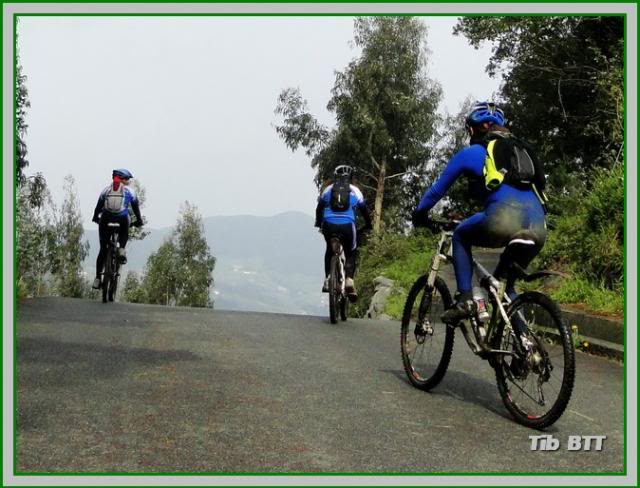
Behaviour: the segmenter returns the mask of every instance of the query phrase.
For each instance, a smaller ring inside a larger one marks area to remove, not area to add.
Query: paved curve
[[[356,472],[621,472],[623,459],[623,367],[607,360],[579,354],[577,384],[568,412],[547,432],[564,441],[569,434],[608,435],[603,452],[531,452],[529,435],[537,433],[514,423],[501,403],[490,366],[471,354],[458,331],[452,364],[442,384],[431,394],[412,388],[404,377],[399,350],[399,329],[396,323],[360,320],[331,326],[326,318],[123,304],[109,304],[71,299],[49,298],[23,301],[17,310],[18,400],[17,472]]]

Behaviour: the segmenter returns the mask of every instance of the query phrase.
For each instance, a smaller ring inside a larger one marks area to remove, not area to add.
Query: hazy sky
[[[358,53],[352,45],[354,19],[343,17],[21,17],[18,26],[18,46],[31,104],[27,117],[28,173],[43,172],[57,202],[64,198],[63,178],[69,173],[75,177],[84,223],[88,227],[99,191],[109,183],[112,167],[127,167],[146,189],[147,202],[143,211],[153,228],[173,225],[185,199],[196,205],[203,216],[247,214],[271,215],[292,209],[312,214],[317,196],[309,161],[302,151],[294,153],[287,149],[272,127],[280,121],[274,113],[278,94],[286,87],[299,87],[319,121],[333,126],[332,116],[326,109],[336,70],[342,70]],[[440,111],[456,112],[466,96],[485,99],[498,89],[498,80],[488,78],[484,70],[490,54],[489,45],[478,51],[469,46],[464,38],[451,35],[454,17],[423,17],[429,29],[429,76],[442,84],[444,98]]]

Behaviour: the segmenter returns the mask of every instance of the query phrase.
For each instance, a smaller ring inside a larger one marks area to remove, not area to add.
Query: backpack
[[[530,145],[509,133],[490,132],[485,139],[487,154],[483,168],[484,182],[487,190],[492,191],[498,188],[503,182],[519,188],[526,188],[535,187],[534,191],[544,191],[546,180],[542,165],[535,156],[533,150]]]
[[[350,198],[351,192],[350,179],[350,175],[342,175],[334,179],[334,181],[331,193],[330,204],[330,208],[334,211],[342,212],[347,211],[350,207]]]
[[[119,213],[125,209],[125,185],[119,183],[117,191],[113,189],[113,185],[110,185],[109,189],[105,195],[104,206],[104,210],[113,213]]]

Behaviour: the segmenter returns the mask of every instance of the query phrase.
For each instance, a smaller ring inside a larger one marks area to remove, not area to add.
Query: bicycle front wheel
[[[442,312],[453,305],[450,293],[444,281],[437,277],[433,289],[427,286],[427,276],[424,275],[417,280],[410,291],[405,304],[401,328],[401,350],[404,369],[412,385],[423,390],[429,390],[436,386],[443,379],[451,358],[454,340],[454,329],[444,324],[440,319]]]
[[[108,294],[108,299],[111,303],[115,300],[116,292],[117,292],[118,280],[119,275],[118,272],[118,265],[116,265],[115,271],[112,276],[110,282],[110,284]]]
[[[575,379],[575,352],[570,331],[558,305],[546,295],[536,292],[530,292],[519,295],[509,306],[507,313],[512,326],[524,331],[524,345],[520,335],[505,327],[503,322],[497,327],[494,342],[494,348],[513,352],[513,355],[503,355],[496,362],[495,366],[498,389],[506,407],[517,422],[526,426],[538,429],[546,428],[558,420],[565,410],[571,397]]]

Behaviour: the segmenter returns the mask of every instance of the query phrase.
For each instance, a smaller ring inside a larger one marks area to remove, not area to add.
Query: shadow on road
[[[45,338],[20,338],[17,342],[17,373],[18,377],[17,410],[17,424],[19,430],[34,428],[42,424],[56,406],[49,403],[40,401],[42,392],[52,388],[67,392],[67,395],[75,395],[79,390],[90,396],[100,380],[107,379],[118,379],[143,366],[173,365],[178,362],[199,360],[199,356],[185,350],[159,350],[111,345],[63,342]]]
[[[29,388],[33,380],[37,386],[55,386],[117,376],[132,367],[139,365],[155,365],[180,361],[192,361],[200,358],[187,350],[159,350],[111,345],[63,342],[52,339],[38,338],[22,338],[17,340],[17,362],[21,388]]]
[[[450,370],[446,374],[444,378],[440,384],[432,390],[423,393],[427,395],[442,396],[447,396],[461,401],[478,405],[505,419],[512,419],[507,411],[502,408],[502,402],[498,394],[497,388],[496,384],[463,372]],[[404,370],[394,369],[380,370],[395,377],[409,388],[414,388],[407,378]]]

